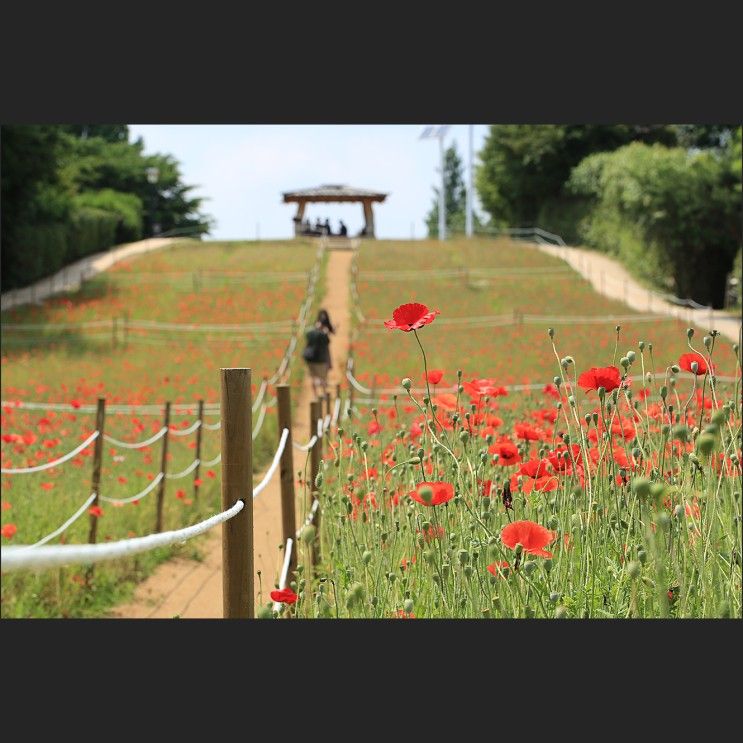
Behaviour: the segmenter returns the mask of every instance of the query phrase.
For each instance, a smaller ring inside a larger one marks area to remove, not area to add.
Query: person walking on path
[[[326,310],[320,309],[314,326],[306,332],[306,346],[303,352],[303,357],[307,363],[312,382],[315,397],[319,397],[319,389],[325,397],[328,392],[328,372],[332,365],[330,351],[330,334],[334,334],[336,330],[332,323]]]

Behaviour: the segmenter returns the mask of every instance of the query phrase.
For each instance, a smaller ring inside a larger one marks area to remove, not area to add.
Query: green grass
[[[2,315],[2,322],[53,323],[109,318],[128,310],[132,318],[184,323],[239,323],[296,318],[317,252],[309,243],[184,243],[159,253],[148,254],[86,283],[79,292],[55,298],[40,307],[22,307]],[[41,342],[29,344],[27,334],[4,329],[2,341],[2,399],[94,404],[99,395],[110,404],[194,403],[199,397],[208,402],[220,402],[219,367],[251,366],[254,395],[263,376],[272,374],[284,353],[290,334],[210,341],[207,334],[191,336],[149,331],[113,346],[111,337],[97,338],[86,332],[61,335],[48,327]],[[84,567],[39,573],[12,573],[2,576],[1,602],[2,617],[99,616],[116,603],[129,597],[135,585],[158,564],[174,554],[193,554],[194,545],[151,551],[134,558],[97,565],[86,588]],[[3,544],[32,544],[71,517],[90,492],[92,445],[88,452],[56,468],[33,475],[2,475],[2,524],[15,524],[18,531],[12,539],[3,538]],[[2,443],[3,466],[24,467],[58,457],[76,447],[95,426],[95,413],[19,409],[9,406],[2,409],[2,433],[34,436],[32,444]],[[120,449],[105,443],[100,495],[122,499],[142,490],[160,469],[161,442],[141,450]],[[213,466],[213,479],[202,466],[200,496],[194,501],[192,475],[165,483],[164,530],[195,523],[220,510],[220,468]],[[153,533],[155,522],[156,490],[135,504],[118,507],[105,503],[98,527],[99,542]],[[166,274],[208,269],[303,274],[302,280],[273,278],[268,282],[241,277],[239,281],[194,289],[189,278],[182,287]],[[163,423],[159,415],[108,413],[105,432],[121,440],[140,441],[155,433]],[[260,472],[272,458],[278,436],[275,409],[267,411],[265,423],[253,446],[254,472]],[[170,437],[168,472],[183,471],[194,459],[195,433],[185,437]],[[66,543],[86,543],[90,521],[87,513],[64,533]],[[220,431],[203,431],[202,460],[213,459],[219,451]],[[304,370],[298,351],[292,362],[291,385],[298,391]],[[162,275],[164,281],[144,283],[121,277],[133,273]],[[186,416],[174,416],[172,422],[180,426],[195,420],[195,404]],[[324,284],[324,265],[317,286],[313,314],[320,305]]]

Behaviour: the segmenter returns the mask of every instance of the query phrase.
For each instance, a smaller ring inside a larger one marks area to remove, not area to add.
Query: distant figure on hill
[[[329,219],[326,218],[324,225],[324,227],[326,235],[330,236],[333,234],[329,220]]]
[[[307,364],[312,381],[314,396],[319,398],[319,391],[322,390],[322,395],[326,396],[328,390],[327,375],[332,365],[329,347],[330,341],[329,334],[334,334],[336,329],[332,324],[326,310],[320,309],[314,326],[306,332],[306,346],[303,352],[303,357]]]
[[[339,235],[343,236],[347,236],[348,232],[347,228],[343,221],[341,220],[340,222]]]

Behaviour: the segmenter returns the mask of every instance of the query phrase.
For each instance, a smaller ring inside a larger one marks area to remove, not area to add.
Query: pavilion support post
[[[369,200],[362,201],[363,207],[365,223],[365,237],[370,238],[375,238],[375,234],[374,217],[372,207],[372,202]]]
[[[297,207],[297,212],[295,216],[294,221],[295,236],[300,236],[302,232],[302,226],[306,205],[306,201],[299,201]]]

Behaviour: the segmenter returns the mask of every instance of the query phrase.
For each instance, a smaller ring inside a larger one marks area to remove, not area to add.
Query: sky
[[[198,187],[193,193],[207,198],[202,209],[217,220],[211,235],[215,240],[291,238],[296,204],[282,204],[282,192],[333,183],[388,192],[387,201],[373,206],[377,238],[419,239],[426,235],[425,218],[434,200],[433,185],[439,182],[439,148],[437,139],[420,140],[419,136],[428,122],[419,125],[236,125],[130,124],[130,139],[143,138],[146,154],[159,153],[171,154],[180,162],[184,183]],[[338,220],[342,218],[352,236],[364,225],[361,204],[316,204],[308,206],[304,215],[312,220],[329,218],[333,231],[338,232]],[[459,124],[450,126],[445,138],[445,147],[455,143],[465,168],[465,183],[467,179],[469,125]],[[475,163],[488,131],[488,125],[473,125],[473,142]]]

